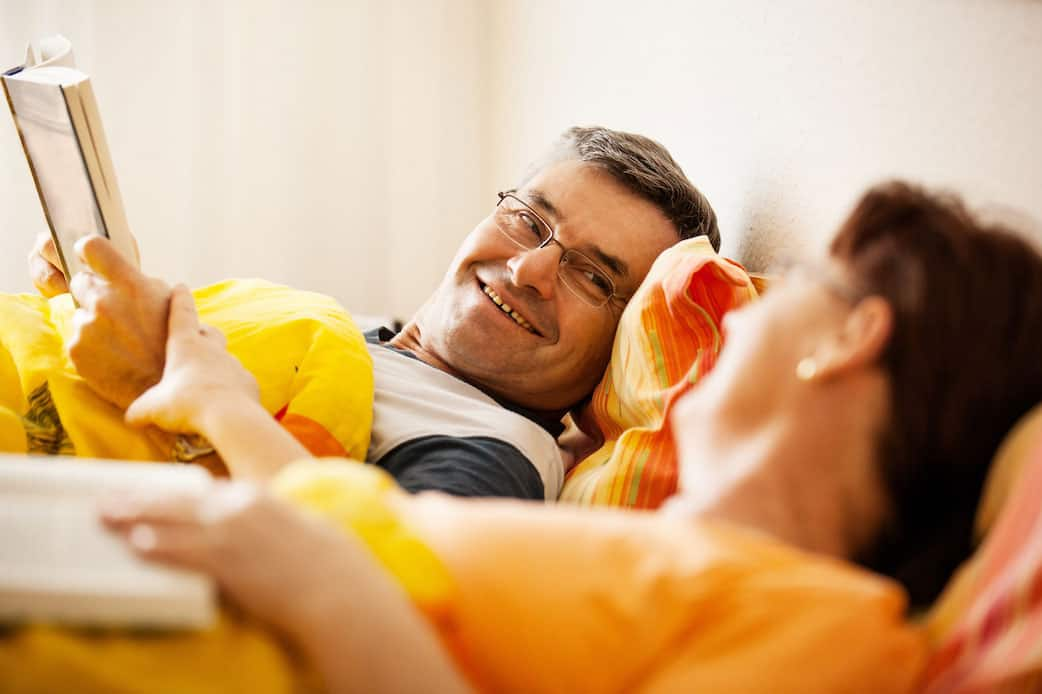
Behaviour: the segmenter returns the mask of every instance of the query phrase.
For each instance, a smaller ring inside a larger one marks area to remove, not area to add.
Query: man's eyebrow
[[[608,254],[598,247],[592,246],[587,246],[584,250],[587,254],[591,253],[618,278],[623,279],[628,278],[629,274],[628,267],[626,263],[618,257]]]
[[[537,189],[531,189],[525,192],[527,196],[534,205],[541,208],[558,223],[563,222],[564,218],[560,212],[547,197],[543,192]]]
[[[585,254],[594,256],[599,263],[604,266],[618,278],[627,279],[629,275],[628,265],[623,260],[604,251],[595,245],[591,244],[585,244],[576,248]],[[535,207],[540,208],[558,224],[564,221],[564,217],[543,192],[537,189],[526,190],[526,195]]]

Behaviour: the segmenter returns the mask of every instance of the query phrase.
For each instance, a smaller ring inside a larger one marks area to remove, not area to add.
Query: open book
[[[63,37],[55,36],[29,45],[25,64],[6,71],[1,78],[7,98],[65,274],[68,279],[83,267],[73,251],[75,241],[88,234],[99,234],[109,238],[126,258],[136,265],[137,259],[91,85],[87,75],[75,69],[70,42]]]
[[[170,628],[203,628],[215,622],[215,587],[209,577],[144,561],[132,553],[125,543],[102,526],[98,518],[98,505],[104,497],[133,490],[159,490],[188,493],[204,489],[212,482],[207,472],[199,466],[101,461],[78,458],[59,458],[0,455],[0,622],[46,622],[111,626],[136,626]]]

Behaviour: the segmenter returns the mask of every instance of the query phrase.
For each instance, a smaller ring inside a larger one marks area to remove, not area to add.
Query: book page
[[[211,482],[205,470],[193,466],[0,456],[0,621],[52,621],[77,624],[136,625],[183,628],[208,626],[215,617],[215,591],[212,579],[198,574],[143,561],[99,522],[97,505],[108,496],[140,490],[164,490],[172,493],[204,490]]]
[[[33,41],[27,45],[25,64],[25,68],[51,66],[62,66],[72,68],[76,67],[72,51],[71,42],[63,36],[59,34]]]

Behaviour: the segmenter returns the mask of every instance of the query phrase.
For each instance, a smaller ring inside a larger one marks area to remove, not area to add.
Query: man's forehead
[[[662,211],[655,205],[628,187],[602,166],[592,163],[575,160],[563,160],[548,165],[537,171],[521,185],[518,191],[539,202],[555,224],[563,224],[580,220],[596,220],[603,226],[622,231],[638,231],[652,220],[672,226]]]
[[[560,240],[568,247],[581,252],[611,272],[620,280],[628,280],[630,275],[629,264],[625,261],[624,249],[620,252],[611,250],[604,245],[605,240],[598,235],[593,238],[588,238],[591,234],[586,234],[581,230],[569,231]],[[539,214],[545,217],[547,222],[553,227],[560,227],[568,223],[568,214],[554,200],[551,194],[537,188],[529,188],[521,193],[528,203],[534,207]]]
[[[678,240],[674,226],[656,206],[628,189],[608,172],[595,165],[577,161],[564,161],[552,164],[538,171],[518,189],[518,194],[532,205],[547,222],[561,232],[560,242],[585,254],[615,274],[617,278],[631,290],[636,288],[656,255]]]

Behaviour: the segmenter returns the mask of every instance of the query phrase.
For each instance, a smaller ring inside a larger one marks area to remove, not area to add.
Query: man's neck
[[[393,347],[410,352],[421,361],[456,378],[466,381],[466,379],[446,362],[425,346],[422,329],[417,321],[413,319],[403,326],[402,330],[386,343]]]
[[[408,351],[421,361],[477,388],[503,406],[535,422],[556,438],[563,429],[561,421],[568,409],[554,410],[538,410],[518,405],[496,393],[490,392],[453,368],[433,351],[425,346],[423,330],[419,323],[414,319],[409,321],[387,344],[397,349]]]

